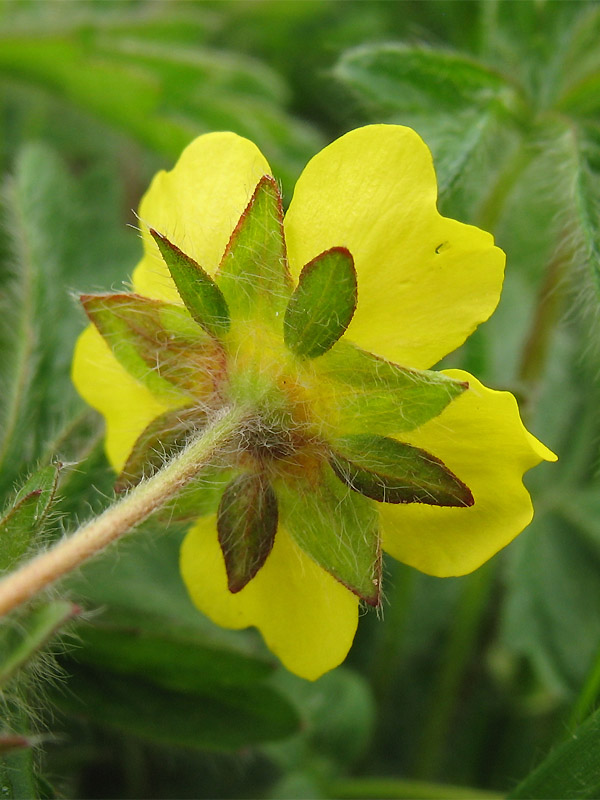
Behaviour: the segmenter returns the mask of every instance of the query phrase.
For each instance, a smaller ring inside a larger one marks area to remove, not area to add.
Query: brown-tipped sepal
[[[231,236],[218,270],[216,280],[228,303],[233,318],[269,317],[273,320],[284,310],[292,290],[292,284],[288,269],[283,224],[283,210],[281,196],[277,183],[271,175],[265,175],[260,179],[248,204]]]
[[[146,386],[153,394],[166,399],[184,401],[187,395],[206,401],[216,391],[225,371],[225,355],[222,347],[215,339],[207,335],[192,319],[184,306],[147,298],[133,293],[80,295],[80,299],[88,316],[105,340],[115,357],[131,376]]]
[[[366,434],[341,437],[336,443],[330,457],[330,463],[337,476],[354,491],[379,502],[394,503],[419,503],[449,507],[471,507],[474,501],[471,491],[442,461],[424,450],[388,437]]]
[[[245,473],[233,479],[226,488],[222,496],[217,515],[218,540],[224,557],[229,591],[235,594],[243,589],[264,564],[273,546],[278,522],[278,507],[276,495],[265,476],[260,473]]]

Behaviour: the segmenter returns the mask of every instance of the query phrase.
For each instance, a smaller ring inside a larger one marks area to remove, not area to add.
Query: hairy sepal
[[[464,507],[473,505],[473,497],[468,487],[448,469],[442,461],[424,450],[388,437],[366,434],[343,437],[336,441],[330,457],[331,466],[340,480],[354,491],[379,502],[394,503],[420,503],[439,506]]]
[[[80,299],[88,316],[97,328],[122,366],[153,393],[171,403],[189,401],[190,397],[204,399],[215,391],[225,368],[225,359],[222,347],[191,319],[185,307],[147,298],[133,293],[81,295]]]
[[[303,551],[341,583],[370,605],[376,606],[380,603],[381,581],[381,555],[376,507],[367,499],[350,490],[339,481],[326,463],[306,472],[306,476],[290,481],[282,481],[275,484],[279,501],[281,525],[285,527]]]
[[[230,322],[228,305],[219,287],[202,267],[178,248],[163,235],[154,229],[150,229],[150,233],[154,239],[169,270],[181,298],[195,321],[209,334],[218,339],[222,338],[229,330]]]
[[[284,320],[284,339],[287,346],[294,354],[301,357],[312,358],[323,355],[338,341],[348,327],[356,309],[357,301],[357,278],[352,256],[346,248],[334,247],[322,253],[305,265],[299,277],[299,281],[287,307]]]
[[[292,288],[288,267],[283,229],[283,212],[281,196],[276,181],[271,176],[265,175],[260,180],[248,205],[234,229],[222,259],[216,278],[217,282],[227,301],[232,319],[265,318],[273,321],[285,310]]]
[[[240,474],[230,482],[224,492],[220,502],[217,517],[218,540],[224,557],[229,591],[233,593],[239,592],[254,577],[265,562],[272,548],[278,524],[278,510],[277,499],[273,490],[265,476],[261,472]]]
[[[328,353],[313,362],[316,375],[330,406],[335,405],[335,419],[339,429],[345,433],[373,433],[390,435],[415,429],[441,413],[449,403],[468,389],[468,384],[448,377],[439,372],[406,368],[372,354],[346,342],[338,342]]]

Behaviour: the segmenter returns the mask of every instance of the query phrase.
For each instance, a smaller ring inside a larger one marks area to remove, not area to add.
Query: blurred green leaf
[[[8,182],[4,195],[3,216],[7,242],[4,264],[0,266],[0,280],[3,285],[0,341],[3,357],[0,363],[0,380],[4,397],[0,409],[0,469],[4,486],[15,478],[24,464],[35,455],[40,440],[45,434],[40,430],[48,407],[39,400],[45,389],[45,368],[52,359],[56,341],[55,324],[58,303],[65,304],[61,296],[60,265],[65,256],[72,199],[61,163],[45,148],[34,145],[24,149],[17,161],[14,178]]]
[[[503,612],[502,641],[511,651],[529,657],[546,685],[559,695],[568,696],[582,682],[600,644],[600,550],[591,547],[588,541],[554,515],[547,514],[535,520],[528,530],[512,545],[510,554],[509,591]]]
[[[54,464],[43,468],[34,473],[17,493],[14,503],[0,520],[0,571],[11,568],[18,559],[23,556],[39,531],[41,530],[55,495],[59,472],[62,465]]]
[[[499,73],[465,55],[448,51],[411,47],[404,44],[394,44],[370,45],[352,50],[343,55],[335,68],[334,75],[358,93],[360,98],[387,116],[403,111],[434,110],[438,113],[449,113],[465,107],[485,109],[499,103],[507,113],[520,101],[518,90]]]
[[[211,688],[210,692],[169,689],[139,677],[125,677],[105,669],[79,668],[71,678],[68,692],[54,695],[56,703],[64,710],[110,728],[120,730],[148,740],[167,744],[213,750],[229,750],[288,736],[297,731],[298,719],[293,709],[278,692],[267,686],[256,683],[242,687]]]
[[[541,798],[548,800],[560,800],[560,798],[572,798],[576,800],[599,797],[600,791],[600,709],[577,729],[566,742],[556,747],[538,767],[508,795],[511,800],[525,800]]]

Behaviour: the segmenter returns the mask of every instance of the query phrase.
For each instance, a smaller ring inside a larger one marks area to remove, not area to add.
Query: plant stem
[[[228,445],[240,425],[242,414],[238,409],[231,408],[226,410],[179,454],[154,476],[139,485],[97,518],[79,528],[73,535],[60,541],[49,550],[40,554],[0,582],[0,616],[4,615],[48,587],[117,540],[160,508],[197,475],[200,468],[210,462],[216,452]]]

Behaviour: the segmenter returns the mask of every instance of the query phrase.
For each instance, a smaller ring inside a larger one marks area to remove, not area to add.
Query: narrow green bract
[[[149,231],[155,241],[174,281],[178,292],[193,318],[208,333],[216,338],[222,337],[229,329],[230,325],[229,310],[225,299],[220,289],[204,269],[167,239],[164,235],[153,229]]]
[[[346,248],[335,247],[322,253],[306,265],[301,272],[298,285],[291,298],[286,311],[284,323],[284,340],[288,348],[298,356],[312,358],[322,355],[330,349],[344,333],[354,314],[357,302],[357,280],[352,256]]]

